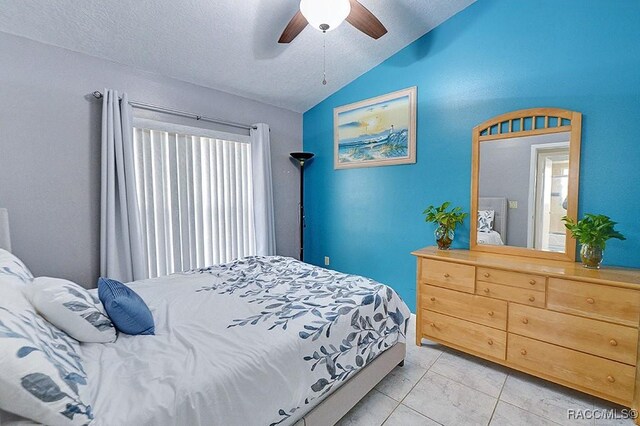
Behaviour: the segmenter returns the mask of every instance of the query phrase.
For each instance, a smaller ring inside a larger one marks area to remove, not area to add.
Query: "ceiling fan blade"
[[[307,20],[299,10],[293,17],[290,21],[280,37],[277,43],[290,43],[308,24]]]
[[[351,7],[351,11],[346,20],[357,29],[375,39],[378,39],[388,32],[387,30],[381,22],[364,6],[356,0],[350,0]]]

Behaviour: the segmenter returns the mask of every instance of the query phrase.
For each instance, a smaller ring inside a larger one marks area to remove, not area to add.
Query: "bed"
[[[477,244],[499,245],[503,245],[507,243],[507,223],[508,202],[505,197],[478,197],[478,211],[494,211],[492,229],[483,232],[479,231],[477,233]]]
[[[405,334],[410,312],[405,304],[391,288],[366,278],[314,267],[291,258],[258,256],[246,258],[222,265],[129,284],[151,308],[156,325],[156,336],[131,336],[120,334],[115,342],[82,344],[81,352],[93,406],[94,425],[165,425],[182,424],[267,425],[329,425],[335,423],[405,357]],[[11,424],[15,417],[4,413],[2,424]]]

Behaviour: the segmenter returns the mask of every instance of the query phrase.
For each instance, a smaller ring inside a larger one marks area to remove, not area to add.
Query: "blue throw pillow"
[[[98,295],[106,311],[116,328],[121,332],[131,335],[154,335],[155,329],[153,317],[148,307],[140,296],[127,286],[115,280],[100,277],[98,283]]]

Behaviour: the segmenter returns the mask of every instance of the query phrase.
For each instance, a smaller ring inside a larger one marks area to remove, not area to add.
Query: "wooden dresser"
[[[576,263],[536,259],[463,250],[442,251],[430,247],[411,253],[417,257],[417,345],[424,338],[632,408],[640,408],[640,383],[637,372],[640,314],[640,270],[608,268],[589,270]]]

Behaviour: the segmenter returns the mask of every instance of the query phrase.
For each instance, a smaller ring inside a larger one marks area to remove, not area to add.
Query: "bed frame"
[[[406,343],[398,343],[381,354],[347,381],[339,388],[330,394],[319,404],[301,418],[293,426],[325,426],[335,424],[346,414],[371,390],[398,365],[403,366],[406,353]]]

